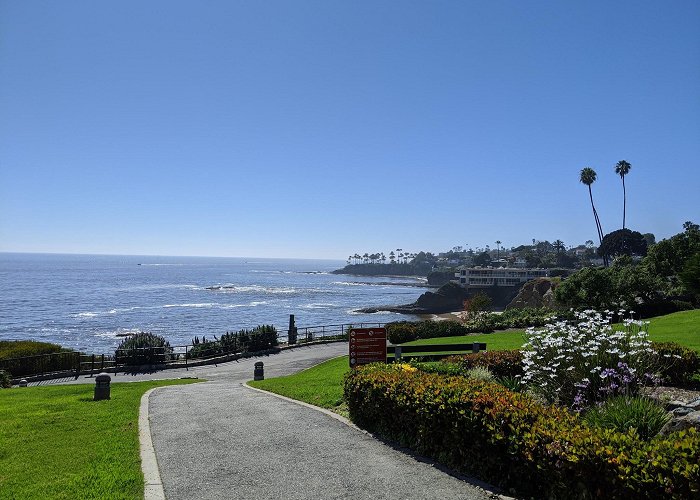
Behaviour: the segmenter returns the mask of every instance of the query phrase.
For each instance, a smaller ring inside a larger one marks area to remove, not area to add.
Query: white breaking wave
[[[222,305],[218,303],[184,303],[182,304],[168,304],[161,306],[164,308],[210,308]]]

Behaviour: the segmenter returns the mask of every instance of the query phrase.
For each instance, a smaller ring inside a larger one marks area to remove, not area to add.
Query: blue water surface
[[[266,259],[33,254],[0,253],[0,339],[32,339],[53,342],[72,348],[94,352],[110,352],[122,339],[122,335],[139,331],[149,331],[165,336],[172,345],[189,344],[194,336],[210,336],[263,324],[273,324],[286,333],[289,315],[294,314],[299,327],[341,323],[382,322],[415,318],[391,313],[359,314],[354,312],[357,308],[413,302],[426,289],[408,285],[420,282],[411,278],[359,277],[328,274],[344,265],[342,261]]]

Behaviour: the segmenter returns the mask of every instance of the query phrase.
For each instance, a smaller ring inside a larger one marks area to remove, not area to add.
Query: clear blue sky
[[[395,249],[439,251],[453,246],[516,245],[538,238],[580,244],[596,235],[586,187],[578,182],[579,170],[588,165],[598,172],[594,196],[606,233],[622,226],[622,186],[613,169],[617,160],[629,160],[627,227],[664,238],[681,231],[684,220],[700,221],[700,3],[696,1],[545,1],[214,1],[1,1],[0,6],[0,251],[337,258],[351,254]]]

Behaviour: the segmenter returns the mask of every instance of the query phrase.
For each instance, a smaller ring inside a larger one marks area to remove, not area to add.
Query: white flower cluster
[[[541,329],[529,328],[526,332],[526,342],[523,347],[524,367],[523,383],[545,396],[549,401],[567,405],[574,404],[574,399],[590,401],[590,396],[615,381],[612,390],[623,384],[630,385],[645,373],[652,355],[652,350],[647,331],[648,322],[625,319],[622,328],[615,328],[612,324],[613,313],[609,310],[602,313],[592,310],[575,313],[575,321],[558,321],[548,324]],[[619,311],[621,317],[625,311]]]

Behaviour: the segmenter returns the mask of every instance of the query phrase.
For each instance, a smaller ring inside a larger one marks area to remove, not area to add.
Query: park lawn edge
[[[93,401],[94,384],[61,385],[8,389],[0,391],[0,421],[4,422],[0,429],[0,498],[46,499],[59,498],[82,499],[139,499],[144,497],[144,481],[141,465],[138,421],[141,397],[148,389],[198,382],[203,380],[174,379],[154,381],[115,383],[111,385],[111,400]]]

